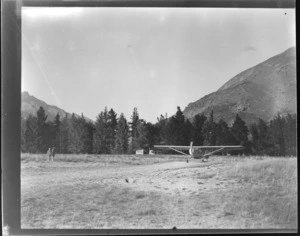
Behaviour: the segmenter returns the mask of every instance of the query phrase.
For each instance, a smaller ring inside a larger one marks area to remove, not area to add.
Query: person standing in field
[[[52,152],[50,146],[47,152],[48,160],[49,161],[50,161],[51,155]]]
[[[52,161],[54,161],[55,151],[55,147],[52,147],[51,151]]]

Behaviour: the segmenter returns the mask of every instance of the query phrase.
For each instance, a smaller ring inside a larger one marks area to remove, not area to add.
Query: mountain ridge
[[[296,113],[296,47],[291,47],[283,52],[272,57],[252,67],[241,72],[229,80],[217,90],[191,103],[190,102],[183,112],[186,118],[191,119],[196,115],[202,113],[207,116],[212,109],[217,120],[222,119],[229,123],[232,123],[237,113],[248,123],[256,122],[259,117],[269,122],[278,112],[282,114],[289,113]]]
[[[59,113],[61,119],[68,115],[68,117],[71,117],[72,113],[70,113],[54,105],[50,105],[34,96],[29,94],[29,92],[25,91],[22,92],[21,101],[21,117],[26,118],[31,114],[31,115],[36,116],[36,113],[38,109],[39,109],[41,105],[45,110],[45,112],[48,117],[47,116],[47,121],[53,121],[58,112],[58,115]],[[83,117],[89,122],[94,122],[93,120],[85,116]],[[79,117],[81,116],[75,113],[74,112],[75,117]]]

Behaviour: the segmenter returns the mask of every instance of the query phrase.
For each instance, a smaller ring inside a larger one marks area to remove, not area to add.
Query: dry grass
[[[201,187],[191,194],[168,194],[158,191],[133,189],[130,184],[120,186],[118,177],[103,175],[104,172],[122,173],[123,167],[127,171],[135,171],[143,165],[147,165],[148,175],[154,167],[149,164],[177,161],[184,161],[181,156],[146,156],[74,155],[58,155],[54,163],[47,163],[45,155],[36,155],[22,154],[21,218],[21,228],[161,228],[209,228],[297,228],[297,160],[293,158],[273,158],[264,157],[259,160],[255,157],[246,158],[236,157],[214,157],[207,163],[201,164],[201,168],[194,165],[189,168],[185,167],[185,171],[189,172],[195,170],[197,174],[190,181],[202,181]],[[202,188],[205,184],[212,183],[226,179],[231,181],[235,184],[229,184],[222,188]],[[162,169],[162,173],[170,173],[169,178],[174,182],[183,180],[175,178],[174,173],[182,175],[187,172],[178,172],[182,169]],[[103,176],[112,182],[104,182]]]
[[[284,228],[297,227],[297,160],[294,158],[278,158],[274,159],[270,158],[266,158],[258,162],[253,160],[243,163],[238,163],[231,171],[227,172],[227,177],[237,179],[239,183],[243,186],[242,190],[236,190],[227,195],[226,204],[224,204],[224,211],[233,213],[249,220],[246,225],[249,227],[258,227],[263,224],[266,225],[275,225],[280,228]],[[252,218],[261,219],[254,224],[251,220]]]
[[[67,162],[76,163],[80,162],[87,163],[102,163],[106,165],[141,165],[157,163],[161,163],[173,161],[183,161],[182,155],[108,155],[86,154],[56,154],[54,160],[56,162]],[[22,163],[33,162],[31,161],[43,163],[48,161],[48,158],[46,154],[37,154],[21,153],[21,159]]]

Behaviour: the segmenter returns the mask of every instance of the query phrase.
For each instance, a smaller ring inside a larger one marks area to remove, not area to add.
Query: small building
[[[143,155],[144,154],[144,150],[142,149],[138,149],[140,150],[136,150],[136,154],[139,155]]]

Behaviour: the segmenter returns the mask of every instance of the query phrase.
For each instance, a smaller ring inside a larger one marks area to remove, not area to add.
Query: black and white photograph
[[[20,181],[20,229],[215,229],[219,230],[228,229],[298,229],[297,146],[296,41],[295,8],[257,8],[111,7],[21,6],[21,72]]]

